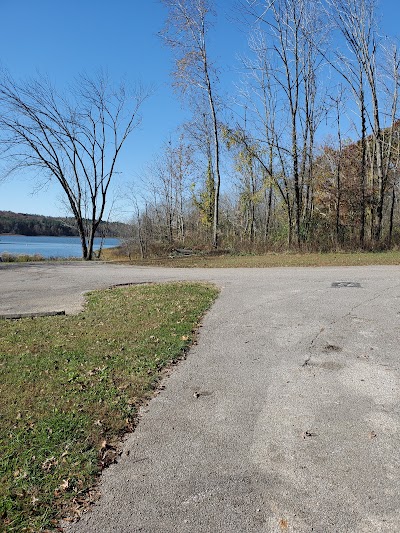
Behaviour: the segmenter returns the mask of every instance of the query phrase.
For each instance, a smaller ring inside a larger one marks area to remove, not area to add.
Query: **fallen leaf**
[[[69,488],[69,480],[67,479],[68,480],[63,480],[63,481],[59,488],[60,490],[65,491]]]
[[[286,531],[288,528],[288,521],[285,519],[281,519],[279,522],[280,527],[282,531]]]
[[[305,439],[308,437],[313,437],[317,436],[317,434],[307,430],[308,431],[303,432],[302,436],[304,440]]]
[[[52,457],[48,458],[42,463],[41,467],[44,471],[48,472],[57,465],[57,461],[53,455]]]
[[[117,457],[118,456],[120,455],[114,447],[109,447],[104,453],[101,458],[100,463],[103,469],[104,468],[105,468],[111,464],[116,463]]]

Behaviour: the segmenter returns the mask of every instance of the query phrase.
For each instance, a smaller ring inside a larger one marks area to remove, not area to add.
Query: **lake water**
[[[46,258],[57,258],[82,257],[82,251],[79,237],[60,237],[38,236],[33,237],[10,235],[0,235],[0,255],[5,252],[15,255],[22,254],[26,254],[31,255],[38,254]],[[103,243],[103,248],[115,247],[119,245],[120,241],[114,238],[106,238]],[[101,238],[95,238],[94,250],[98,250],[101,244]]]

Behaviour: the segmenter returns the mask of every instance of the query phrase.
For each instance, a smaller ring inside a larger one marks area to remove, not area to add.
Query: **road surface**
[[[195,533],[352,532],[400,532],[400,361],[400,267],[233,269],[178,269],[144,268],[97,263],[33,264],[27,265],[0,265],[0,314],[22,312],[55,311],[78,312],[83,302],[82,292],[115,284],[188,279],[215,282],[221,289],[221,295],[205,319],[197,343],[165,382],[165,389],[149,403],[135,432],[126,438],[120,460],[104,472],[100,486],[102,497],[78,523],[64,526],[67,533],[186,532]]]

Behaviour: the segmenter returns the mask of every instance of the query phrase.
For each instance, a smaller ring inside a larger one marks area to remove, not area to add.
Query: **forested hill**
[[[70,217],[52,217],[37,215],[18,213],[7,211],[0,211],[0,234],[9,234],[31,236],[78,236],[74,218]],[[129,225],[118,222],[101,222],[97,236],[120,237],[126,235],[128,232]]]

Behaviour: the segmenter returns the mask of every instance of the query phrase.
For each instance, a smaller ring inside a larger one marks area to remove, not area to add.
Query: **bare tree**
[[[54,179],[61,185],[68,205],[75,218],[81,242],[83,259],[90,261],[93,257],[93,247],[95,234],[104,214],[109,188],[116,171],[116,164],[125,141],[140,122],[139,109],[149,93],[140,88],[131,96],[123,85],[114,88],[104,73],[94,78],[80,76],[68,96],[55,89],[46,77],[20,83],[4,72],[0,79],[0,143],[4,154],[11,163],[11,170],[34,169],[44,176]]]
[[[196,98],[196,93],[205,95],[208,105],[208,113],[212,127],[213,146],[212,159],[209,163],[214,179],[214,198],[212,236],[213,247],[218,247],[219,216],[220,176],[220,144],[215,93],[215,71],[209,58],[208,49],[208,31],[211,23],[210,18],[212,14],[209,0],[162,0],[168,9],[169,13],[165,28],[161,34],[167,44],[177,53],[176,60],[176,69],[174,73],[175,85],[183,94]]]
[[[343,149],[343,144],[341,122],[341,115],[344,98],[344,92],[341,87],[336,98],[332,98],[334,105],[335,113],[336,117],[335,118],[337,133],[337,155],[335,164],[336,186],[336,202],[335,231],[335,238],[337,248],[343,244],[343,235],[341,229],[341,205],[342,193],[341,180]]]
[[[151,199],[147,200],[157,216],[157,227],[160,232],[160,238],[171,246],[177,241],[184,245],[186,228],[185,219],[185,203],[190,195],[190,187],[188,181],[192,175],[193,169],[192,148],[183,142],[182,136],[178,143],[174,144],[171,140],[165,144],[160,154],[148,165],[143,182],[143,189]]]
[[[379,57],[384,50],[376,29],[376,0],[326,0],[330,9],[329,14],[339,30],[351,54],[349,59],[343,54],[338,54],[340,62],[336,69],[346,80],[357,98],[360,110],[362,155],[361,172],[361,212],[360,245],[364,244],[366,209],[366,159],[369,154],[371,166],[371,235],[376,244],[381,240],[384,209],[389,177],[389,167],[387,163],[391,158],[386,149],[392,146],[393,129],[398,106],[398,54],[396,46],[380,65]],[[391,84],[391,99],[383,105],[381,101],[385,88],[382,82],[387,63],[393,66]],[[387,115],[391,121],[388,129],[384,129],[385,109],[391,109]],[[372,133],[371,137],[367,137],[368,122]]]
[[[287,192],[287,189],[275,185],[275,180],[279,182],[280,176],[275,171],[277,166],[274,161],[280,135],[277,118],[278,96],[272,73],[273,68],[271,55],[268,50],[266,34],[260,30],[255,30],[250,34],[249,43],[251,57],[242,56],[241,61],[244,69],[245,75],[239,91],[238,104],[243,107],[245,113],[243,131],[251,129],[255,138],[252,143],[242,142],[243,148],[249,152],[249,156],[254,158],[254,153],[257,147],[258,157],[265,160],[265,165],[260,167],[263,178],[265,207],[264,212],[264,241],[268,242],[271,223],[274,186],[281,192]],[[290,220],[291,206],[288,197],[285,193],[283,199]],[[289,230],[289,240],[291,243],[291,231]],[[251,124],[249,129],[247,123]]]
[[[383,73],[384,83],[384,89],[386,93],[386,104],[385,108],[390,109],[390,113],[387,113],[390,122],[388,127],[383,130],[382,140],[383,142],[383,158],[384,164],[383,171],[384,187],[385,191],[390,185],[392,189],[389,223],[388,246],[391,246],[392,239],[394,211],[396,200],[396,179],[399,167],[399,123],[397,118],[398,114],[400,75],[400,56],[397,44],[392,44],[385,48]],[[379,211],[381,218],[381,226],[383,217],[383,197],[382,203],[379,207]],[[382,226],[377,232],[378,237],[382,230]]]
[[[289,247],[292,243],[292,225],[294,225],[297,246],[301,247],[311,226],[311,219],[313,207],[313,158],[316,130],[321,120],[323,109],[317,93],[317,78],[322,59],[319,50],[324,40],[325,26],[322,24],[319,3],[308,0],[247,0],[242,2],[242,11],[249,20],[253,33],[250,45],[254,59],[246,62],[247,71],[252,72],[252,87],[248,95],[251,100],[260,100],[254,106],[264,112],[261,121],[265,130],[257,140],[271,147],[267,152],[272,162],[267,166],[275,169],[275,179],[280,181],[288,218],[288,235]],[[276,103],[272,108],[271,101]],[[261,116],[258,111],[258,121]]]

